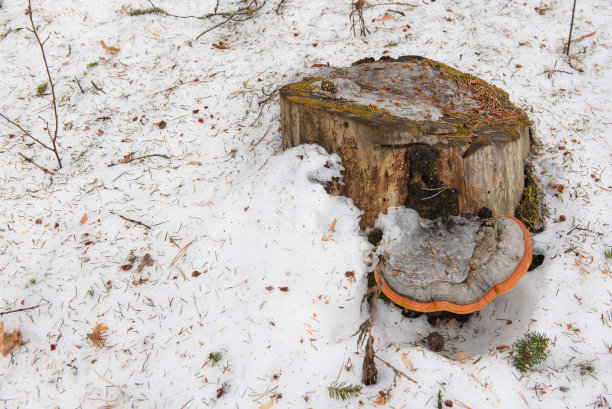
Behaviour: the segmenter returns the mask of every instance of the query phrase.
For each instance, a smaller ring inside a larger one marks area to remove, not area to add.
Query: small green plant
[[[339,382],[339,379],[343,368],[341,368],[337,378],[329,387],[327,387],[330,398],[344,401],[348,399],[353,398],[357,396],[361,393],[363,386],[356,384],[348,384],[345,382]]]
[[[93,62],[92,62],[88,64],[87,63],[87,68],[93,68],[99,65],[100,64],[96,61],[95,61]]]
[[[549,354],[547,350],[550,340],[546,335],[535,332],[528,332],[519,340],[513,344],[513,364],[515,368],[522,372],[526,372],[545,360]]]
[[[29,282],[30,284],[31,285],[37,284],[36,283],[36,279],[32,278],[32,280],[31,278]]]
[[[587,375],[594,376],[595,372],[595,368],[594,367],[590,361],[585,361],[587,362],[584,362],[579,365],[580,373],[583,376]]]
[[[362,390],[362,386],[355,384],[348,384],[348,385],[344,382],[339,383],[335,381],[327,388],[329,393],[330,398],[344,401],[351,398],[358,396]]]
[[[128,263],[132,264],[133,263],[139,258],[133,253],[135,252],[131,251],[127,259]]]
[[[217,365],[221,360],[223,356],[223,355],[221,352],[217,351],[215,352],[211,352],[208,357],[208,362],[213,366]]]
[[[612,259],[612,248],[609,248],[604,250],[604,255],[607,260]]]
[[[136,16],[150,14],[165,14],[165,10],[159,7],[149,7],[151,8],[143,9],[135,9],[129,12],[130,17],[131,16]]]
[[[44,95],[47,90],[48,86],[48,83],[45,82],[45,83],[38,86],[36,90],[37,91],[37,95],[42,96],[40,95]]]
[[[396,41],[390,40],[392,41],[389,41],[385,47],[394,47],[398,45],[399,43]]]

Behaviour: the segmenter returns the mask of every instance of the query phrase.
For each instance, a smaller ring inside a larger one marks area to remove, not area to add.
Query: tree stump
[[[281,115],[284,150],[307,142],[318,144],[329,152],[338,154],[344,167],[343,184],[338,186],[337,193],[349,196],[364,213],[360,222],[361,228],[372,227],[380,211],[385,213],[388,207],[405,205],[416,210],[421,217],[429,219],[466,212],[477,214],[483,208],[491,209],[493,215],[512,215],[523,194],[524,182],[524,161],[530,150],[530,123],[525,113],[511,103],[506,92],[469,74],[465,74],[438,62],[417,56],[405,56],[397,59],[363,60],[345,68],[320,67],[316,76],[306,77],[302,81],[284,86],[280,91]]]

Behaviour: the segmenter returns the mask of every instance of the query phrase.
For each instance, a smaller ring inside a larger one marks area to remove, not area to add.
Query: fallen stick
[[[116,213],[112,211],[108,211],[112,214],[116,215],[121,218],[125,220],[142,226],[148,229],[151,229],[151,227],[139,221],[128,218]]]
[[[19,312],[31,310],[39,307],[40,305],[40,304],[35,306],[12,310],[8,311],[0,312],[0,316],[2,316],[8,314]]]

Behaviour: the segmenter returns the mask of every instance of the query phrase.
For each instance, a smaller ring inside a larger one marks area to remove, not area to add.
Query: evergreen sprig
[[[528,332],[519,340],[513,344],[513,349],[514,353],[513,358],[513,364],[515,368],[522,372],[533,369],[532,368],[536,365],[542,362],[547,358],[549,354],[547,350],[550,340],[546,335],[535,332]]]
[[[218,352],[211,352],[208,357],[208,362],[213,366],[217,365],[221,360],[223,356],[223,354],[222,353],[217,351]]]
[[[362,390],[362,386],[357,384],[348,384],[345,382],[338,383],[337,379],[327,388],[329,393],[330,398],[344,401],[351,398],[358,396]]]

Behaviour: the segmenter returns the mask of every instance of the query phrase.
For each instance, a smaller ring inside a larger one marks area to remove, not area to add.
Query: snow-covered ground
[[[0,360],[0,406],[11,408],[178,408],[333,408],[384,405],[394,408],[437,408],[439,392],[457,408],[609,408],[612,403],[612,264],[603,254],[611,245],[612,133],[612,6],[609,1],[578,0],[571,52],[575,71],[561,52],[568,33],[572,1],[414,1],[412,5],[381,5],[364,9],[370,35],[363,38],[352,35],[349,18],[350,1],[292,1],[269,0],[249,21],[225,24],[194,40],[197,35],[225,18],[183,19],[160,15],[129,16],[130,9],[151,7],[147,1],[46,0],[32,5],[45,47],[59,102],[61,171],[52,155],[0,118],[0,312],[38,306],[1,316],[5,331],[20,330],[27,343]],[[446,338],[445,351],[433,354],[421,341],[433,329],[424,318],[405,319],[397,309],[379,302],[374,329],[376,354],[418,381],[412,384],[378,361],[379,381],[348,401],[331,400],[327,388],[335,381],[360,384],[362,355],[352,335],[366,317],[359,306],[367,285],[364,255],[369,246],[358,226],[360,212],[348,198],[328,196],[319,181],[334,175],[337,158],[312,145],[282,152],[277,94],[269,97],[278,87],[307,75],[312,64],[348,65],[362,57],[423,55],[474,74],[508,91],[513,101],[528,112],[543,143],[536,164],[550,213],[545,232],[533,237],[535,249],[547,256],[542,266],[528,273],[513,291],[497,298],[463,326],[453,322],[436,327]],[[46,142],[45,119],[53,124],[50,95],[37,96],[37,87],[47,79],[25,12],[27,1],[4,0],[0,9],[0,111]],[[525,376],[513,368],[507,347],[529,330],[543,332],[551,338],[550,358]],[[166,0],[155,4],[176,15],[203,15],[214,10],[216,1]],[[99,349],[86,338],[99,323],[108,327],[106,346]],[[231,11],[247,3],[221,1],[217,11]],[[49,175],[22,159],[19,152],[57,174]],[[148,252],[155,262],[139,270],[138,263]],[[126,163],[118,163],[132,152],[134,157],[157,155]],[[581,374],[581,365],[590,364],[595,371]],[[218,364],[208,357],[220,351]]]

